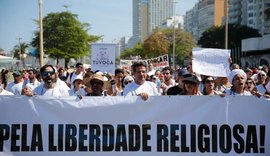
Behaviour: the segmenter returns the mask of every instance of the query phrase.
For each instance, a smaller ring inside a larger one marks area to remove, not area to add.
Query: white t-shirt
[[[9,91],[13,93],[15,95],[21,95],[21,92],[23,88],[24,81],[21,82],[16,84],[13,82],[9,83],[7,86],[7,91]]]
[[[47,89],[44,85],[44,83],[40,85],[34,89],[34,94],[36,95],[51,96],[69,96],[68,89],[64,87],[61,87],[57,85],[53,88]]]
[[[141,93],[147,93],[151,96],[159,95],[157,88],[155,83],[149,81],[145,81],[142,85],[135,84],[137,83],[134,81],[126,86],[125,87],[123,93],[124,96],[136,96],[140,94]]]
[[[13,93],[1,88],[0,89],[0,95],[15,95]]]
[[[41,84],[41,82],[39,82],[36,78],[35,80],[32,84],[29,79],[28,81],[27,79],[26,86],[26,87],[31,88],[29,89],[33,90]]]

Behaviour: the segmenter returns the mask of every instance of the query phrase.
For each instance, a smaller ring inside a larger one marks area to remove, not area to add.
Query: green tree
[[[90,24],[86,23],[81,23],[78,19],[77,15],[72,13],[68,11],[57,13],[51,13],[44,17],[43,22],[43,29],[44,53],[48,55],[53,58],[57,59],[57,65],[59,62],[60,57],[65,59],[65,67],[71,58],[78,58],[90,54],[90,44],[100,39],[101,36],[88,35],[87,31],[89,30]],[[37,31],[31,43],[32,46],[39,49],[39,37],[40,39],[39,31]]]
[[[126,59],[132,56],[141,55],[142,59],[146,59],[160,56],[161,55],[167,54],[172,55],[173,49],[173,29],[169,28],[167,29],[158,29],[153,32],[142,44],[140,43],[138,44],[133,48],[126,49],[120,56],[122,59]],[[175,36],[175,47],[176,63],[179,64],[183,64],[184,60],[190,58],[192,49],[195,45],[195,43],[192,37],[189,33],[185,32],[181,29],[176,29]]]
[[[22,61],[23,66],[25,66],[25,61],[24,59],[27,54],[26,53],[27,49],[29,46],[29,44],[23,43],[19,43],[19,44],[14,46],[13,51],[14,51],[13,58],[15,58],[21,61]]]
[[[219,48],[224,49],[225,47],[225,26],[215,26],[211,27],[204,32],[198,42],[199,45],[206,48]],[[230,25],[232,24],[228,25],[228,47],[229,49],[234,48],[241,47],[241,40],[248,38],[255,37],[259,37],[261,36],[258,31],[258,30],[245,26],[239,25]]]

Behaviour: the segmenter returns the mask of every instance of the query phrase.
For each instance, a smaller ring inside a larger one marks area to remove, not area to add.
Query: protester
[[[7,86],[7,90],[11,92],[15,95],[21,95],[22,90],[23,88],[24,82],[23,75],[21,71],[14,71],[12,75],[13,75],[14,81],[9,83]]]
[[[124,70],[118,68],[116,69],[115,70],[115,79],[110,81],[112,86],[112,92],[113,90],[112,96],[121,96],[123,91],[122,78],[123,80],[124,74]]]
[[[131,76],[128,75],[124,77],[123,80],[123,88],[127,85],[133,82],[134,80],[135,79]]]
[[[99,74],[94,74],[90,80],[88,80],[90,81],[86,83],[88,83],[87,86],[89,86],[91,91],[90,93],[86,94],[86,96],[107,96],[107,95],[106,91],[103,91],[104,82],[103,80],[103,76]]]
[[[245,85],[245,90],[251,93],[252,94],[254,94],[257,90],[257,88],[256,88],[254,80],[250,77],[248,78],[247,79]]]
[[[203,87],[202,95],[203,94],[204,95],[219,95],[222,93],[217,91],[215,89],[215,82],[213,77],[211,76],[205,76],[202,81]]]
[[[259,71],[257,74],[257,82],[256,87],[258,91],[259,92],[263,94],[266,93],[266,87],[265,89],[266,81],[266,73],[263,71]]]
[[[173,70],[169,67],[165,67],[162,69],[162,73],[164,76],[164,80],[162,84],[161,85],[161,89],[162,87],[163,91],[162,95],[166,95],[167,91],[170,87],[172,87],[176,85],[175,80],[173,78]]]
[[[147,66],[142,62],[135,62],[132,66],[133,74],[134,72],[134,77],[135,81],[126,86],[124,89],[123,95],[126,96],[142,96],[140,97],[144,100],[146,100],[150,97],[148,96],[159,95],[155,83],[148,81],[146,81],[147,74],[146,72]]]
[[[177,95],[181,93],[183,89],[184,85],[183,87],[183,83],[182,81],[184,80],[184,76],[190,73],[185,69],[180,69],[178,73],[177,78],[178,85],[176,85],[172,87],[170,87],[167,91],[167,95]]]
[[[243,70],[239,69],[235,69],[231,71],[229,76],[229,80],[232,85],[233,86],[229,89],[226,89],[225,92],[226,95],[245,96],[253,95],[251,93],[245,90],[245,86],[246,78],[247,80],[246,74]]]
[[[75,68],[76,66],[76,70],[75,71],[70,73],[66,81],[69,87],[72,88],[74,87],[72,83],[74,81],[75,77],[79,75],[84,76],[84,68],[82,63],[78,62],[77,64],[76,62]]]
[[[59,85],[57,85],[57,79],[56,69],[51,65],[43,65],[45,66],[41,67],[40,72],[44,83],[41,84],[32,91],[28,88],[27,87],[23,89],[23,94],[29,96],[37,95],[50,96],[69,96],[68,89]]]
[[[15,95],[13,93],[8,91],[4,89],[4,85],[1,85],[0,86],[0,96],[3,95]],[[0,77],[0,84],[2,84],[3,80],[3,77]]]
[[[192,74],[187,74],[182,81],[184,85],[182,86],[184,86],[182,92],[181,90],[180,95],[201,95],[203,94],[199,91],[198,87],[199,85],[199,81],[196,75]]]
[[[26,81],[26,85],[25,86],[31,89],[32,90],[33,90],[42,83],[38,81],[36,77],[38,73],[38,71],[34,69],[30,69],[29,71],[28,69],[28,74],[29,80]]]
[[[80,75],[76,75],[78,76],[74,78],[73,84],[74,88],[69,90],[69,92],[68,90],[70,96],[76,96],[80,95],[82,96],[86,95],[84,88],[83,79],[84,78]]]
[[[155,71],[154,66],[151,62],[148,66],[148,70],[147,75],[150,76],[155,75],[156,69]]]

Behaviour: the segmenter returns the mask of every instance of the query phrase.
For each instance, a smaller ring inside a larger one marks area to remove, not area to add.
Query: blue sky
[[[91,29],[89,30],[89,34],[98,35],[104,35],[104,42],[108,42],[110,43],[115,39],[125,36],[132,36],[132,0],[43,0],[43,17],[52,12],[59,12],[63,11],[68,10],[75,14],[77,14],[80,21],[82,22],[86,22],[91,24]],[[7,52],[11,51],[15,45],[19,42],[18,38],[22,38],[21,42],[29,43],[34,36],[34,31],[38,30],[38,26],[33,22],[33,19],[39,19],[39,6],[38,4],[39,0],[0,0],[0,48],[4,49]],[[191,9],[198,0],[174,0],[177,2],[176,7],[176,14],[184,15],[187,10]],[[63,5],[69,5],[68,9],[64,8]]]

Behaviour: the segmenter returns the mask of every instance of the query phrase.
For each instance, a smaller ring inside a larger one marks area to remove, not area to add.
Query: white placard
[[[98,71],[105,72],[114,73],[115,69],[115,64],[116,48],[116,44],[97,43],[96,43],[94,44],[92,44],[92,48],[91,63],[91,67],[93,71],[100,70]]]
[[[230,69],[229,59],[230,57],[230,50],[223,49],[203,48],[193,48],[192,53],[193,57],[192,64],[192,68],[194,72],[199,74],[213,76],[222,77],[226,77],[229,75]]]

